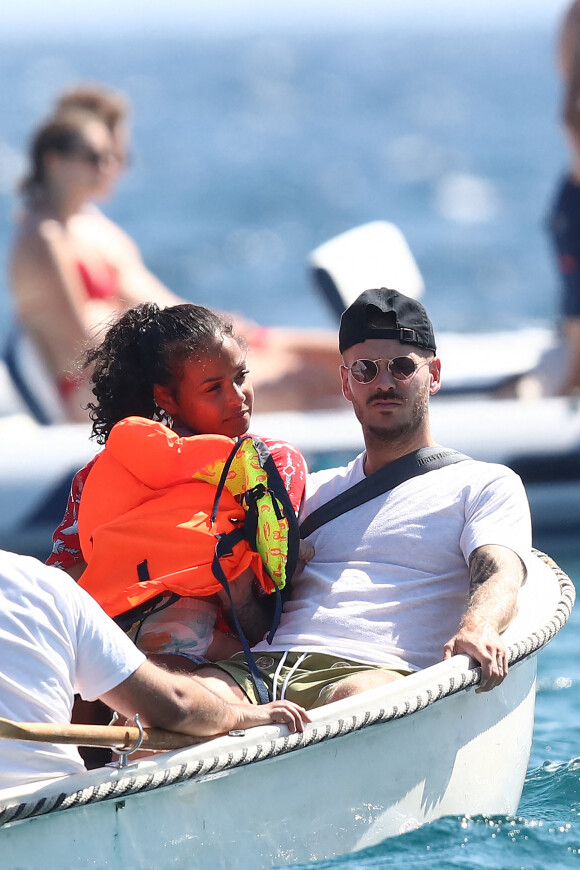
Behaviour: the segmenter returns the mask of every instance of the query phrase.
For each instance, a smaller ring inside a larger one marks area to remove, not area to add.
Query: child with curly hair
[[[180,438],[210,434],[235,439],[248,433],[253,403],[253,393],[246,364],[244,340],[235,335],[231,324],[207,308],[188,303],[162,308],[147,302],[128,310],[109,328],[100,344],[87,351],[83,367],[90,371],[95,401],[87,405],[93,425],[92,437],[104,446],[115,426],[130,417],[146,418],[169,426],[176,453],[180,451]],[[231,605],[225,593],[208,596],[164,597],[159,607],[139,622],[135,641],[145,653],[159,655],[166,664],[178,664],[166,657],[178,655],[193,664],[229,656],[241,648],[219,615],[231,616]],[[54,534],[52,552],[47,561],[79,580],[87,567],[79,539],[78,516],[85,483],[104,452],[100,452],[74,476],[65,516]],[[236,612],[249,643],[260,640],[269,625],[272,596],[261,594],[251,569],[236,579]],[[306,468],[299,450],[286,443],[262,437],[280,471],[293,507],[297,513],[304,491]]]

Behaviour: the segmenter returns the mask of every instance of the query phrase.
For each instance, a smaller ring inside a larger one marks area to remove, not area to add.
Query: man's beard
[[[378,399],[398,400],[408,405],[412,400],[411,413],[405,420],[397,421],[390,421],[386,420],[382,423],[370,423],[365,419],[364,408],[360,403],[353,403],[354,412],[362,427],[364,435],[377,443],[390,444],[400,441],[404,442],[412,436],[420,429],[427,414],[429,399],[429,386],[425,383],[425,388],[411,400],[405,395],[396,390],[375,392],[366,400],[366,405],[370,405]]]

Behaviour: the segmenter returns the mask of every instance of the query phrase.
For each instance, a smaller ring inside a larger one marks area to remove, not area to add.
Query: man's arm
[[[470,589],[469,603],[461,621],[457,634],[444,645],[442,658],[447,659],[456,654],[463,653],[469,655],[480,664],[482,672],[481,681],[477,692],[488,691],[501,683],[507,674],[508,668],[506,648],[499,635],[510,623],[516,613],[518,590],[525,580],[526,570],[521,559],[515,552],[504,546],[489,545],[476,548],[469,557]]]
[[[133,674],[113,689],[101,696],[101,700],[114,710],[129,718],[138,712],[144,725],[163,728],[200,737],[209,737],[235,730],[273,723],[287,725],[291,732],[302,731],[305,722],[310,721],[304,709],[289,701],[278,701],[258,706],[247,703],[236,704],[227,702],[187,675],[171,673],[145,660]]]

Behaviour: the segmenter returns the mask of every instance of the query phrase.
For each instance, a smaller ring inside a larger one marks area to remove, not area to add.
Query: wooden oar
[[[136,745],[140,735],[140,729],[134,726],[34,723],[15,722],[0,717],[0,739],[18,740],[73,744],[83,746],[111,747],[117,750],[129,750]],[[180,733],[144,727],[140,748],[152,750],[169,750],[181,748],[200,743],[202,739]]]

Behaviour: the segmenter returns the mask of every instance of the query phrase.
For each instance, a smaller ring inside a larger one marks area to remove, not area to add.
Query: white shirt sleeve
[[[77,643],[77,659],[75,677],[75,690],[86,700],[93,700],[117,686],[131,675],[145,660],[145,656],[103,610],[91,596],[71,580],[71,593],[74,598],[71,604],[77,611],[76,633]]]
[[[509,469],[503,466],[487,465],[488,469],[497,469],[497,473],[491,476],[487,484],[474,490],[474,495],[466,501],[465,525],[460,541],[460,547],[468,564],[470,555],[476,548],[487,545],[497,545],[504,546],[517,553],[526,565],[531,553],[532,541],[530,511],[525,491],[521,479]]]

